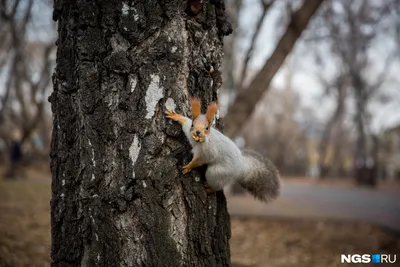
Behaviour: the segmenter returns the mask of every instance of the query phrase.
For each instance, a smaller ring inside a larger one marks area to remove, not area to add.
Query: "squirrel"
[[[212,127],[214,116],[218,109],[218,105],[214,102],[210,103],[205,114],[201,114],[201,101],[196,97],[192,97],[191,101],[192,115],[193,121],[189,118],[177,113],[173,110],[166,110],[166,117],[181,124],[182,128],[192,147],[193,158],[187,165],[183,167],[183,174],[187,174],[193,169],[203,165],[207,165],[205,176],[206,180],[205,188],[208,193],[216,192],[221,190],[227,185],[237,182],[257,199],[264,202],[268,202],[278,197],[280,190],[280,176],[276,166],[255,151],[241,151],[232,140],[216,129]]]

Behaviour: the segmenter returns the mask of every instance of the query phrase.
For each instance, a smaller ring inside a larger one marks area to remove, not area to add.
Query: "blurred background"
[[[340,266],[340,254],[355,253],[400,253],[400,1],[348,0],[226,0],[226,10],[234,29],[234,33],[224,39],[223,87],[220,91],[221,116],[229,120],[228,111],[237,105],[236,97],[241,91],[259,87],[257,77],[271,77],[271,82],[262,87],[262,97],[244,104],[255,106],[250,120],[242,121],[235,140],[239,146],[253,148],[272,160],[278,167],[283,177],[284,186],[281,199],[267,206],[256,202],[235,186],[227,189],[229,210],[232,216],[232,261],[237,266]],[[50,234],[49,210],[50,190],[49,155],[52,117],[48,98],[52,90],[51,77],[55,63],[56,26],[52,19],[52,0],[0,0],[0,266],[49,266]],[[319,1],[315,12],[306,9]],[[303,23],[307,16],[311,18],[309,23]]]

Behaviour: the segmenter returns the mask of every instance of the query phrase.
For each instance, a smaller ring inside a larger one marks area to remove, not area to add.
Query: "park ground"
[[[346,220],[304,217],[270,216],[249,216],[244,213],[240,216],[240,212],[234,211],[232,217],[231,259],[234,267],[287,267],[291,266],[304,267],[320,267],[343,266],[340,262],[340,254],[367,253],[377,253],[396,254],[400,257],[400,235],[393,231],[369,223]],[[50,181],[49,176],[38,170],[29,170],[28,179],[15,181],[0,180],[0,267],[41,267],[50,265],[50,216],[49,212],[50,192]],[[237,197],[234,201],[240,201]],[[246,197],[242,197],[244,202]]]

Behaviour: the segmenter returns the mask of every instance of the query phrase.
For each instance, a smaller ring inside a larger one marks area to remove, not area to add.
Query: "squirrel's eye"
[[[207,132],[209,129],[208,125],[206,128]]]
[[[192,122],[191,126],[193,129],[194,125],[193,122]]]

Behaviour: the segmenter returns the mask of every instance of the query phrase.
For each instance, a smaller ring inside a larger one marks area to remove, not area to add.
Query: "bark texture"
[[[229,240],[230,236],[230,224],[223,192],[207,195],[204,189],[201,172],[194,171],[189,175],[182,176],[181,169],[191,158],[190,147],[179,125],[165,119],[164,113],[167,107],[189,115],[188,99],[192,95],[198,95],[204,103],[217,100],[217,90],[221,87],[222,37],[232,30],[225,18],[223,1],[205,1],[200,13],[194,17],[185,13],[186,3],[180,0],[144,0],[138,1],[105,0],[93,1],[73,0],[69,1],[55,0],[53,18],[58,21],[57,64],[53,77],[54,91],[50,98],[54,115],[51,152],[52,190],[51,210],[52,244],[51,252],[52,266],[230,266]]]

